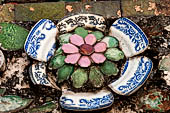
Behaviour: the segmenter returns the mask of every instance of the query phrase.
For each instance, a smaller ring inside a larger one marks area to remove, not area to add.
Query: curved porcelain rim
[[[81,107],[83,108],[77,107],[70,107],[66,105],[63,104],[63,106],[59,101],[60,106],[63,108],[68,109],[66,110],[80,111],[92,111],[97,110],[104,109],[111,106],[114,102],[114,96],[112,92],[106,88],[102,88],[104,89],[98,90],[99,91],[95,92],[94,91],[93,97],[94,95],[98,95],[102,92],[100,91],[104,91],[104,90],[109,92],[106,92],[110,95],[111,94],[112,95],[110,99],[112,99],[112,102],[106,104],[93,108],[85,108]],[[66,89],[62,92],[70,92],[76,94],[76,93],[70,90],[70,89]],[[79,96],[81,94],[83,94],[84,95],[88,93],[93,93],[93,92],[80,92]],[[72,95],[72,98],[76,98],[78,96],[78,92],[77,95]],[[60,99],[62,97],[61,95]],[[103,96],[105,96],[104,94]],[[91,99],[93,99],[92,97]]]

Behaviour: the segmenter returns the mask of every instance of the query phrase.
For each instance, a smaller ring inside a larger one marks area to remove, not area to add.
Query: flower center
[[[94,51],[94,50],[93,46],[86,44],[84,44],[80,46],[80,52],[85,55],[91,55]]]

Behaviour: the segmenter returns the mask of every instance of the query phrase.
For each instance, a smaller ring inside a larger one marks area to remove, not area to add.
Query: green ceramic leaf
[[[112,61],[119,61],[119,60],[124,58],[124,53],[117,48],[111,48],[107,49],[107,50],[104,55],[106,56],[106,58]]]
[[[106,75],[109,76],[113,75],[117,75],[119,71],[116,65],[117,64],[112,63],[114,62],[109,61],[105,61],[103,65],[100,67],[102,72]]]
[[[80,88],[84,85],[83,84],[87,82],[88,78],[87,72],[83,69],[79,69],[81,68],[77,69],[76,72],[75,70],[71,76],[73,82],[73,86],[76,88]]]
[[[63,47],[60,47],[55,51],[54,56],[61,55],[63,53],[62,48]]]
[[[74,70],[74,66],[70,65],[65,65],[59,69],[58,70],[57,72],[58,80],[59,83],[65,81],[63,80],[67,80],[71,74],[72,74]]]
[[[98,41],[102,39],[104,37],[103,33],[99,31],[95,31],[95,32],[90,33],[93,34],[96,38]]]
[[[90,70],[89,79],[93,86],[96,87],[101,87],[103,84],[104,80],[103,75],[97,67],[94,66],[90,68]]]
[[[0,97],[0,112],[15,112],[24,108],[28,106],[32,101],[32,99],[24,99],[18,96],[12,95],[6,95],[8,96],[4,96]]]
[[[71,35],[72,37],[72,34],[68,33],[61,35],[58,37],[60,44],[61,45],[68,43],[69,43],[69,39]]]
[[[119,44],[117,39],[113,37],[109,36],[107,36],[103,38],[104,39],[101,41],[106,43],[108,48],[114,47],[118,47],[118,43]]]
[[[61,67],[65,64],[64,59],[65,61],[65,56],[61,55],[59,55],[52,57],[52,59],[50,60],[49,67],[51,69],[57,69]]]
[[[14,51],[17,50],[22,49],[24,48],[24,44],[26,39],[29,32],[24,28],[14,24],[6,23],[0,23],[0,43],[2,48],[6,50]]]
[[[77,27],[75,30],[75,34],[76,34],[84,38],[88,35],[88,30],[86,30],[82,27]]]

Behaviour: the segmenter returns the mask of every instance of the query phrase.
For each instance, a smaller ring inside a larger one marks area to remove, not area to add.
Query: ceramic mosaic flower
[[[109,33],[107,32],[106,27],[106,20],[102,16],[91,14],[78,14],[65,18],[58,22],[57,26],[51,21],[47,19],[43,19],[38,22],[32,30],[26,41],[25,46],[25,50],[29,56],[37,60],[46,62],[50,59],[48,63],[48,68],[56,72],[57,82],[59,83],[64,82],[68,80],[74,88],[85,88],[86,84],[90,82],[90,88],[92,84],[92,86],[97,88],[104,86],[104,79],[110,77],[114,75],[118,75],[119,77],[117,80],[113,81],[107,85],[109,87],[100,89],[95,92],[75,92],[72,90],[62,89],[62,95],[60,98],[60,103],[61,107],[66,109],[73,110],[92,110],[104,108],[109,106],[114,102],[113,93],[114,92],[121,95],[129,95],[133,93],[141,87],[147,79],[152,69],[152,61],[148,58],[144,56],[140,56],[140,53],[144,52],[147,49],[149,42],[146,36],[142,30],[134,23],[130,20],[126,18],[120,18],[115,21],[109,29]],[[41,63],[31,66],[30,71],[30,76],[34,84],[39,84],[53,87],[58,89],[55,84],[46,78],[46,69],[38,69],[43,73],[38,73],[37,70]],[[126,58],[126,60],[119,75],[118,74],[119,71],[117,65],[119,61]],[[55,47],[56,41],[59,46],[55,52],[56,46]],[[42,65],[46,67],[46,63]],[[110,88],[113,92],[107,89]],[[57,40],[56,39],[57,33],[58,35]]]
[[[64,44],[62,47],[62,51],[63,49],[64,53],[68,54],[65,59],[65,62],[68,63],[73,64],[77,64],[77,63],[82,67],[89,67],[91,64],[93,62],[97,64],[102,63],[106,60],[106,58],[103,53],[107,50],[106,49],[107,46],[105,42],[100,42],[96,43],[96,37],[92,34],[88,34],[84,39],[80,36],[76,34],[70,36],[69,41],[70,39],[70,43]]]
[[[68,33],[59,36],[59,41],[61,46],[58,50],[55,55],[52,59],[49,66],[54,69],[58,69],[57,75],[59,80],[59,82],[61,82],[69,78],[69,75],[71,75],[74,87],[78,88],[82,87],[85,82],[89,79],[95,88],[96,87],[101,87],[103,84],[104,79],[104,75],[109,76],[113,75],[117,75],[118,71],[119,71],[116,65],[113,61],[119,61],[119,60],[124,58],[124,55],[122,51],[115,47],[118,47],[118,41],[114,37],[108,36],[104,36],[102,32],[98,31],[89,31],[85,29],[82,27],[78,27],[74,30],[74,34]]]

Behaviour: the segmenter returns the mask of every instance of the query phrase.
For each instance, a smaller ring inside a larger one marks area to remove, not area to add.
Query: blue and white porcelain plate
[[[32,64],[34,65],[30,66],[29,71],[30,77],[32,82],[35,84],[48,86],[52,86],[50,82],[48,81],[46,71],[46,67],[45,63],[39,62],[41,63]]]
[[[82,26],[86,28],[95,28],[101,31],[105,31],[106,26],[105,24],[105,20],[103,16],[92,14],[78,14],[76,15],[70,16],[66,18],[64,18],[60,21],[58,22],[57,26],[59,30],[60,33],[64,33],[72,31],[76,28],[80,26]]]
[[[126,57],[131,57],[139,54],[145,50],[147,49],[149,42],[146,36],[142,30],[141,30],[139,26],[130,20],[126,18],[121,18],[117,20],[112,24],[112,25],[110,29],[110,31],[109,35],[114,37],[118,39],[119,41],[120,48],[121,48],[124,53]]]
[[[60,98],[60,103],[61,107],[69,110],[87,110],[87,111],[91,110],[102,109],[108,107],[112,104],[114,100],[112,92],[109,91],[105,89],[104,89],[102,90],[101,90],[97,92],[93,92],[89,93],[91,92],[81,93],[75,93],[71,91],[68,90],[64,91],[63,92],[61,97]]]
[[[36,23],[36,24],[31,30],[26,40],[24,48],[27,54],[34,59],[41,61],[48,61],[51,56],[53,56],[56,46],[56,36],[58,32],[58,30],[54,23],[50,20],[46,19],[43,19]]]
[[[109,85],[110,88],[115,92],[121,95],[129,95],[133,93],[142,86],[149,76],[150,72],[151,72],[152,68],[153,65],[151,60],[146,57],[140,56],[142,57],[137,57],[129,58],[126,62],[120,78],[114,82],[110,84]]]

